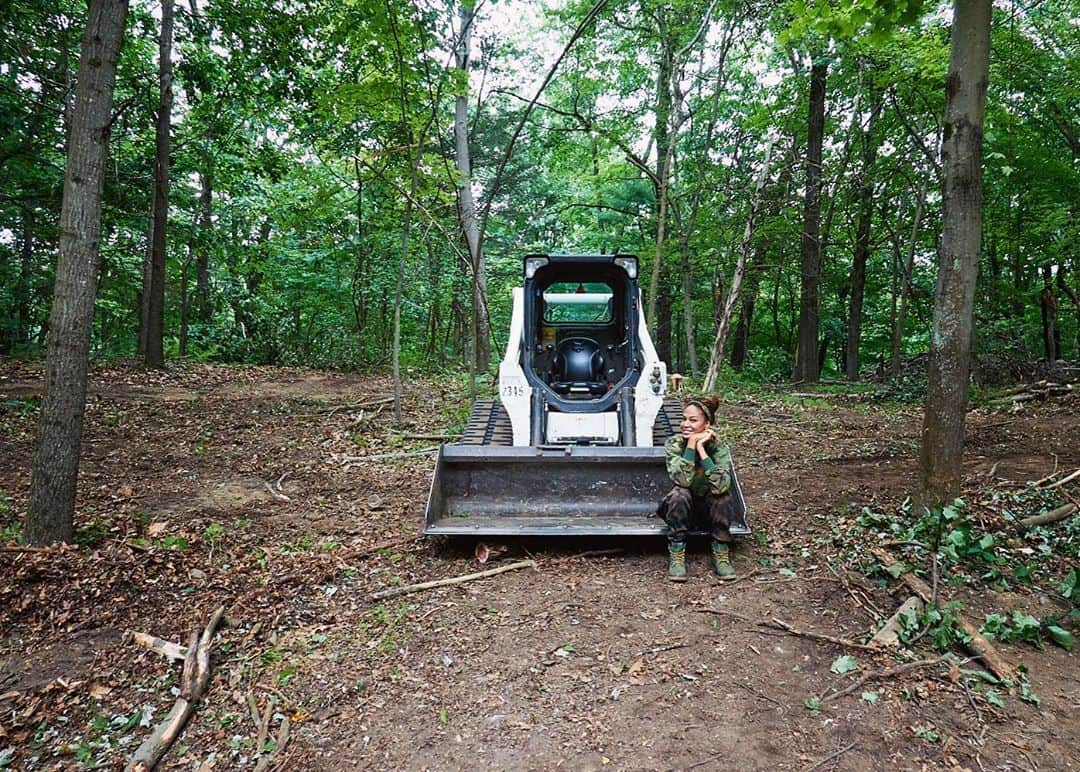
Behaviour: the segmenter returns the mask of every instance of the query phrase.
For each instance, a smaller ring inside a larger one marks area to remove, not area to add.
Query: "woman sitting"
[[[712,563],[715,574],[722,579],[732,578],[735,574],[730,558],[731,537],[725,497],[731,486],[729,449],[719,443],[712,426],[720,399],[716,397],[689,398],[685,403],[679,434],[671,437],[665,444],[667,470],[674,486],[661,502],[657,513],[668,523],[669,579],[678,582],[686,582],[686,537],[693,524],[712,535],[711,547]]]

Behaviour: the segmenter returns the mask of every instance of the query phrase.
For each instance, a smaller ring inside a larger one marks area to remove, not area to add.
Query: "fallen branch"
[[[517,562],[480,572],[468,574],[450,578],[393,588],[374,593],[371,597],[374,601],[413,593],[419,591],[440,587],[466,583],[478,579],[497,575],[508,571],[525,568],[537,568],[536,563],[533,559]]]
[[[255,767],[255,772],[262,772],[267,769],[277,754],[285,747],[290,735],[291,722],[289,716],[285,715],[282,720],[275,742],[274,748],[268,753],[260,758]]]
[[[1045,486],[1044,490],[1051,490],[1057,488],[1066,484],[1079,477],[1080,477],[1080,469],[1078,469],[1062,479],[1049,485]]]
[[[945,661],[944,657],[913,661],[883,670],[873,672],[866,675],[841,690],[832,693],[821,698],[820,702],[823,704],[856,691],[871,681],[894,677],[911,670],[932,666]]]
[[[170,660],[178,661],[185,659],[189,649],[173,641],[168,641],[146,633],[131,632],[132,642],[149,650],[158,653]]]
[[[904,625],[904,620],[918,615],[923,609],[923,602],[916,596],[911,596],[902,604],[877,632],[870,641],[871,645],[889,648],[898,647],[900,643],[899,634]]]
[[[694,609],[695,612],[700,613],[718,615],[731,617],[747,623],[754,624],[756,621],[747,616],[736,612],[723,609]]]
[[[1078,508],[1076,504],[1070,503],[1040,515],[1023,518],[1017,522],[1020,527],[1025,529],[1065,519],[1069,517],[1076,512]]]
[[[226,608],[222,605],[213,614],[201,636],[196,639],[194,633],[192,643],[188,647],[181,679],[180,694],[168,715],[143,742],[131,757],[126,767],[129,772],[143,772],[154,768],[183,730],[197,703],[203,696],[210,682],[209,651],[212,640]]]
[[[848,639],[836,637],[811,631],[800,630],[777,618],[774,618],[770,621],[758,621],[759,625],[776,628],[793,635],[831,643],[846,647],[872,651],[878,651],[877,647],[859,643]]]
[[[953,617],[957,624],[970,639],[965,646],[985,663],[990,671],[1000,679],[1017,681],[1015,669],[969,621],[957,612],[953,612]],[[912,573],[906,572],[899,577],[909,589],[927,603],[932,603],[932,593],[930,588],[920,579]],[[880,559],[886,568],[897,564],[896,560],[884,550],[875,550],[874,554]]]
[[[840,749],[826,757],[804,768],[803,772],[811,772],[838,758],[856,745],[855,740],[846,746]]]

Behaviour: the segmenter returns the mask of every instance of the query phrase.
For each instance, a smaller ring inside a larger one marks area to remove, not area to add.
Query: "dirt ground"
[[[79,486],[78,547],[27,550],[14,542],[25,507],[40,385],[40,364],[0,363],[0,769],[119,767],[175,701],[181,665],[133,643],[131,631],[183,643],[222,605],[227,618],[212,648],[213,675],[206,699],[162,764],[167,769],[447,769],[1060,770],[1080,768],[1080,673],[1075,650],[998,642],[1002,655],[1025,666],[1038,704],[1023,700],[1021,686],[986,688],[976,662],[929,664],[891,675],[897,656],[783,631],[771,619],[797,629],[862,643],[909,594],[870,555],[883,541],[859,524],[865,510],[894,515],[912,487],[921,410],[844,394],[809,397],[735,389],[722,408],[756,531],[737,543],[737,581],[719,584],[707,571],[705,544],[692,545],[689,582],[669,584],[661,540],[523,540],[487,543],[492,555],[481,567],[472,544],[420,537],[437,436],[461,425],[468,400],[447,381],[416,383],[406,393],[406,425],[394,425],[388,379],[289,369],[181,365],[159,374],[113,363],[92,373]],[[1020,411],[977,409],[969,417],[965,493],[975,520],[1035,562],[1030,583],[962,582],[962,566],[943,578],[943,593],[978,623],[987,612],[1063,617],[1070,607],[1056,589],[1070,566],[1030,537],[994,527],[1030,481],[1080,468],[1080,402],[1068,399],[1025,403]],[[381,601],[370,596],[389,587],[464,574],[526,559],[536,567]],[[914,659],[938,658],[928,636],[914,645]],[[1080,492],[1076,481],[1056,489],[1064,501]],[[866,677],[849,695],[830,696]]]

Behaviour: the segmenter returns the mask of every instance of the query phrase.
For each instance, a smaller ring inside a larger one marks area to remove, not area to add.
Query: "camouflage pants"
[[[676,486],[661,500],[657,513],[668,525],[668,541],[685,541],[689,530],[702,530],[708,532],[715,540],[726,543],[733,541],[728,529],[730,524],[724,501],[726,497],[713,495],[693,496],[688,488]]]

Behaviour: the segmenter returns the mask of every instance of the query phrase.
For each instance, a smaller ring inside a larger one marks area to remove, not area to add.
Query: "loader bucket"
[[[438,456],[427,507],[425,533],[432,535],[517,535],[521,536],[658,535],[666,532],[665,522],[653,516],[660,500],[672,486],[665,469],[663,448],[594,446],[518,447],[483,445],[443,445]],[[732,468],[734,486],[729,498],[733,516],[732,533],[747,533],[742,495]]]

